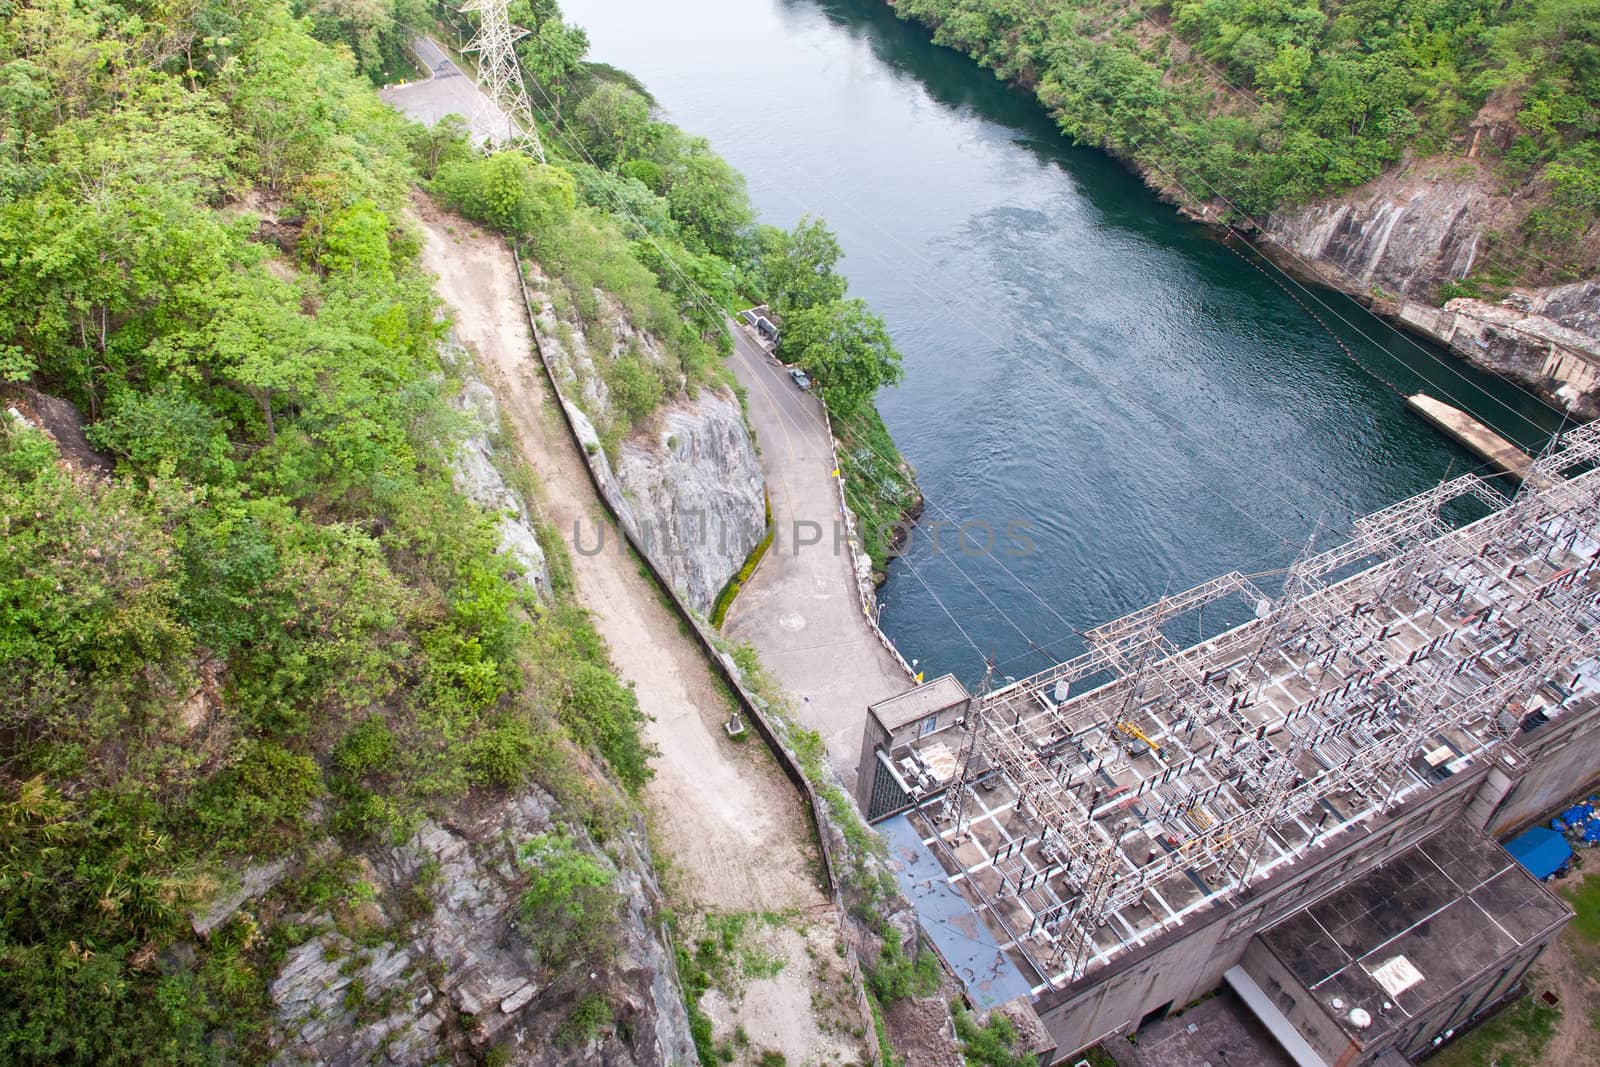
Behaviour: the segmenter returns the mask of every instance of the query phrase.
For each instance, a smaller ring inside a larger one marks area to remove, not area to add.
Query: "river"
[[[637,74],[673,122],[702,136],[745,175],[762,220],[787,227],[804,214],[823,215],[840,237],[852,290],[884,316],[905,359],[905,382],[881,395],[878,406],[929,500],[923,523],[969,523],[967,542],[950,530],[921,529],[882,587],[884,631],[930,676],[950,670],[972,684],[992,653],[1003,675],[1021,676],[1083,649],[1075,632],[1229,570],[1258,573],[1266,591],[1316,529],[1325,541],[1348,529],[1351,520],[1480,463],[1407,413],[1400,393],[1421,389],[1471,411],[1513,440],[1536,446],[1558,422],[1534,397],[1399,333],[1333,291],[1298,292],[1354,352],[1348,356],[1299,304],[1200,226],[1186,221],[1104,153],[1071,146],[1034,102],[872,0],[564,0],[568,17],[589,30],[593,58]],[[1024,523],[1031,551],[1001,537],[993,553],[981,552],[984,531]],[[1186,623],[1188,638],[1243,618],[1237,605]]]

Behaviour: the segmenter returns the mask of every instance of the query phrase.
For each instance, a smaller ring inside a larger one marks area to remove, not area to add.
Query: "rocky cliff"
[[[1264,219],[1258,232],[1264,249],[1286,267],[1348,292],[1385,314],[1443,343],[1473,363],[1543,391],[1578,416],[1600,415],[1600,279],[1552,287],[1517,289],[1498,303],[1460,296],[1439,307],[1440,290],[1477,272],[1515,273],[1510,253],[1494,250],[1494,234],[1504,231],[1521,208],[1490,183],[1487,172],[1469,161],[1440,159],[1394,171],[1345,195]]]
[[[641,826],[610,840],[610,856],[579,831],[575,839],[611,871],[622,898],[613,960],[606,972],[561,979],[568,960],[541,960],[521,928],[519,898],[524,872],[515,844],[552,828],[554,801],[535,789],[480,809],[465,809],[440,821],[426,820],[405,844],[353,858],[365,891],[330,908],[280,915],[277,921],[315,934],[288,950],[269,992],[279,1011],[275,1039],[279,1064],[415,1064],[481,1062],[493,1053],[507,1063],[668,1065],[695,1062],[689,1023],[672,977],[673,962],[656,932],[659,892],[652,875]],[[584,995],[599,993],[611,1007],[611,1023],[588,1031],[571,1020]],[[256,877],[257,892],[272,888]]]
[[[1268,217],[1261,225],[1261,236],[1335,286],[1367,297],[1376,291],[1394,297],[1430,302],[1443,284],[1465,278],[1479,263],[1479,253],[1499,206],[1474,167],[1459,168],[1441,164],[1384,176],[1343,196]]]
[[[1403,301],[1397,313],[1402,322],[1437,338],[1475,364],[1533,385],[1558,399],[1572,414],[1590,419],[1600,414],[1600,280],[1545,289],[1516,291],[1497,304],[1469,298],[1450,299],[1442,308],[1419,302]]]
[[[651,550],[651,556],[690,605],[705,613],[765,534],[765,486],[753,442],[737,400],[724,388],[701,387],[692,393],[683,385],[640,426],[612,436],[604,430],[620,420],[604,375],[604,366],[630,350],[658,365],[667,363],[655,338],[634,329],[610,300],[600,294],[606,327],[585,329],[575,312],[559,313],[535,276],[530,294],[536,309],[542,347],[570,402],[569,409],[620,518]],[[595,535],[586,532],[579,544],[595,544]]]

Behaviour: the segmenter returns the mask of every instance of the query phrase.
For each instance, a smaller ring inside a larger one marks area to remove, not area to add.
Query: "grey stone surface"
[[[615,465],[603,450],[596,424],[605,426],[614,415],[601,366],[631,350],[657,366],[671,363],[656,339],[634,328],[611,298],[597,291],[596,298],[611,326],[606,337],[608,351],[596,353],[575,316],[560,316],[549,300],[533,292],[543,349],[562,390],[570,416],[619,518],[647,548],[652,559],[692,608],[706,613],[765,533],[765,484],[756,449],[736,400],[724,390],[700,387],[695,396],[673,399],[650,418],[648,426],[627,436],[618,448]],[[585,531],[579,543],[596,544],[597,532]]]
[[[279,1010],[275,1040],[279,1064],[416,1064],[477,1062],[492,1048],[506,1049],[516,1063],[585,1063],[660,1065],[694,1062],[693,1044],[669,956],[655,929],[658,895],[641,829],[623,834],[603,853],[580,831],[568,831],[608,867],[620,856],[615,883],[620,893],[617,956],[603,974],[562,976],[562,961],[541,961],[519,928],[523,873],[517,844],[551,827],[552,799],[532,791],[448,823],[426,820],[405,844],[366,857],[365,872],[381,903],[412,901],[410,921],[394,923],[377,905],[363,905],[385,922],[364,924],[359,936],[340,931],[329,914],[305,917],[321,933],[290,951],[268,989]],[[619,1025],[579,1050],[563,1049],[552,1039],[584,986],[605,996]],[[419,892],[428,906],[415,907]]]
[[[1261,226],[1266,242],[1287,253],[1291,264],[1363,299],[1378,294],[1382,307],[1412,327],[1439,339],[1473,363],[1546,391],[1583,417],[1600,414],[1600,280],[1517,292],[1497,305],[1473,299],[1453,299],[1441,310],[1437,298],[1441,287],[1488,265],[1485,249],[1491,232],[1513,224],[1504,198],[1493,182],[1471,167],[1455,170],[1420,165],[1387,174],[1344,195],[1270,216]],[[1549,358],[1553,352],[1569,354],[1567,361]]]
[[[1493,195],[1474,177],[1432,179],[1414,175],[1385,179],[1354,190],[1350,194],[1270,217],[1263,228],[1268,237],[1301,258],[1333,267],[1332,279],[1343,287],[1376,286],[1401,297],[1430,301],[1441,282],[1465,276],[1476,262],[1483,226],[1493,207]]]
[[[1581,417],[1600,415],[1600,280],[1543,289],[1516,291],[1498,304],[1467,298],[1450,299],[1442,309],[1418,302],[1403,303],[1398,314],[1402,321],[1432,335],[1475,364],[1546,389]]]
[[[203,910],[198,910],[192,917],[192,925],[196,934],[204,936],[230,918],[242,905],[266,892],[281,880],[287,870],[287,861],[281,860],[249,867],[240,873],[238,885],[209,902]]]
[[[507,483],[498,465],[503,460],[493,441],[500,427],[500,411],[492,389],[478,377],[476,365],[452,334],[445,347],[444,356],[462,379],[463,387],[455,402],[471,428],[451,460],[453,483],[457,491],[496,516],[501,552],[519,565],[526,580],[542,600],[551,600],[551,579],[545,554],[535,532],[535,522],[527,501]]]

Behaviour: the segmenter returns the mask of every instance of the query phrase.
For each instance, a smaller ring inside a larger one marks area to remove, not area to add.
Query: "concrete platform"
[[[1532,457],[1467,413],[1425,394],[1419,393],[1406,398],[1410,409],[1436,428],[1486,460],[1496,468],[1521,480],[1525,480],[1529,475],[1532,464]],[[1539,483],[1547,483],[1548,479],[1540,478]]]

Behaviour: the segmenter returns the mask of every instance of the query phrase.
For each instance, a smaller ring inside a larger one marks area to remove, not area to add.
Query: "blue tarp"
[[[1564,867],[1572,856],[1572,850],[1562,835],[1544,827],[1533,827],[1505,844],[1507,851],[1536,878],[1544,879]]]
[[[1561,819],[1570,825],[1575,825],[1583,822],[1589,818],[1593,811],[1589,804],[1579,804],[1565,810],[1561,815]]]

